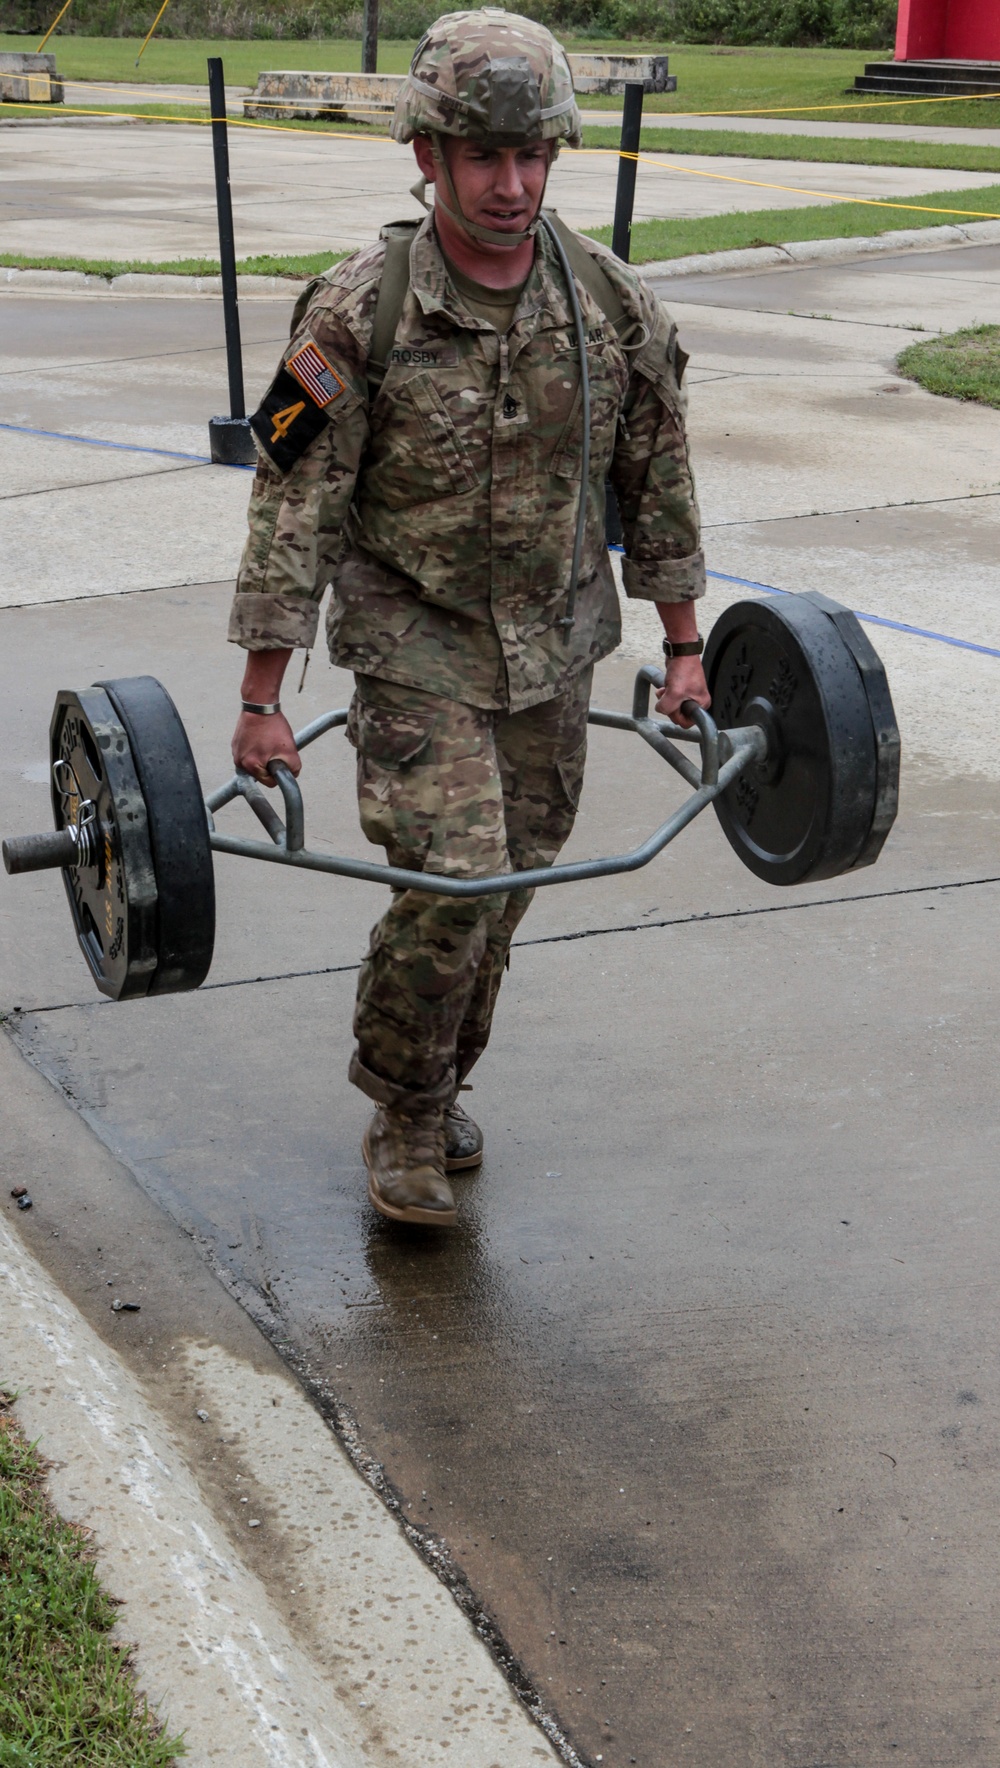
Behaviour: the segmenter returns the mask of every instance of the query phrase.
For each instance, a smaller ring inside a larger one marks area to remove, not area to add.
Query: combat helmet
[[[581,121],[574,96],[572,78],[564,51],[545,26],[498,7],[444,14],[429,29],[418,44],[396,104],[390,135],[404,144],[418,135],[429,135],[438,169],[437,200],[471,238],[492,245],[515,247],[531,237],[539,224],[540,208],[526,232],[503,233],[472,223],[462,212],[442,146],[442,136],[463,138],[490,147],[518,147],[551,140],[556,153],[562,140],[575,147],[582,143]],[[419,201],[424,202],[423,179],[413,189]]]
[[[407,144],[417,134],[457,136],[498,145],[516,145],[541,140],[565,141],[574,148],[582,145],[581,120],[575,99],[571,72],[563,49],[544,25],[497,6],[444,14],[425,33],[418,44],[396,104],[390,132],[394,139]]]

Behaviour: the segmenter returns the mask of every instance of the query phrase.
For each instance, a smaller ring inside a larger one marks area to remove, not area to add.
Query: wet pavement
[[[345,1082],[354,969],[378,893],[220,859],[222,939],[209,987],[192,996],[114,1007],[90,994],[55,878],[20,879],[3,893],[27,994],[10,1024],[17,1041],[229,1280],[295,1366],[337,1395],[418,1525],[443,1540],[524,1669],[588,1760],[641,1764],[986,1763],[994,1761],[993,1615],[997,1325],[988,1306],[998,1225],[992,1137],[997,787],[909,772],[904,816],[879,869],[797,893],[769,892],[741,868],[707,818],[646,874],[542,897],[524,932],[470,1103],[487,1130],[483,1173],[461,1181],[462,1223],[452,1236],[404,1234],[370,1215],[357,1147],[367,1105]],[[76,680],[155,663],[185,712],[205,779],[222,772],[227,705],[210,687],[225,671],[221,588],[180,599],[178,591],[6,613],[22,690],[8,677],[7,705],[33,706],[73,654]],[[597,732],[576,852],[623,844],[648,824],[660,764]],[[350,758],[339,734],[307,763],[307,808],[317,836],[352,848]],[[44,792],[30,777],[39,731],[18,747],[17,825],[38,821]],[[600,700],[623,704],[631,670],[615,661],[601,670]],[[319,675],[306,715],[343,686]]]

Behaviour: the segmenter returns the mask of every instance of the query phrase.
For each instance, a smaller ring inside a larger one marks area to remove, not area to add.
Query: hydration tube
[[[580,484],[569,586],[563,615],[556,622],[567,641],[574,624],[579,571],[586,523],[590,460],[591,409],[587,339],[574,276],[561,240],[547,215],[543,212],[540,219],[556,252],[563,272],[575,327],[580,359],[580,378],[582,429]]]

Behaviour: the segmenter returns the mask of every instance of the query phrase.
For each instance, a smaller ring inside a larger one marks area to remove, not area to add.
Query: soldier
[[[704,564],[684,427],[683,356],[668,315],[638,276],[597,244],[541,217],[546,180],[561,141],[579,147],[581,125],[565,53],[543,26],[497,8],[444,15],[419,42],[392,121],[394,139],[412,143],[420,171],[437,198],[421,225],[393,229],[313,282],[298,301],[282,366],[252,423],[261,448],[229,637],[249,651],[233,748],[236,763],[269,786],[271,758],[301,766],[278,696],[292,648],[314,643],[320,598],[333,585],[326,627],[332,661],[356,673],[347,735],[356,748],[361,827],[397,867],[471,879],[553,863],[572,829],[582,783],[592,668],[620,642],[619,605],[605,541],[605,481],[610,475],[623,521],[625,592],[656,603],[665,629],[666,681],[656,706],[672,718],[688,698],[708,706],[694,603],[704,591]],[[457,1213],[447,1174],[480,1164],[483,1134],[458,1103],[459,1090],[485,1046],[512,936],[531,898],[515,890],[472,900],[402,890],[374,929],[358,985],[350,1077],[377,1105],[362,1145],[373,1207],[395,1221],[448,1226]],[[579,338],[585,327],[590,413],[582,407]],[[586,515],[573,589],[570,585],[580,499]],[[584,424],[589,415],[589,471],[582,482]]]

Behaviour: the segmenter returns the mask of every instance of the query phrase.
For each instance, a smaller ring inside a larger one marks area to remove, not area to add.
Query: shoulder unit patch
[[[291,356],[278,372],[258,410],[250,419],[250,426],[268,456],[282,473],[290,470],[329,421],[330,409],[345,393],[345,383],[315,344],[310,340]]]

